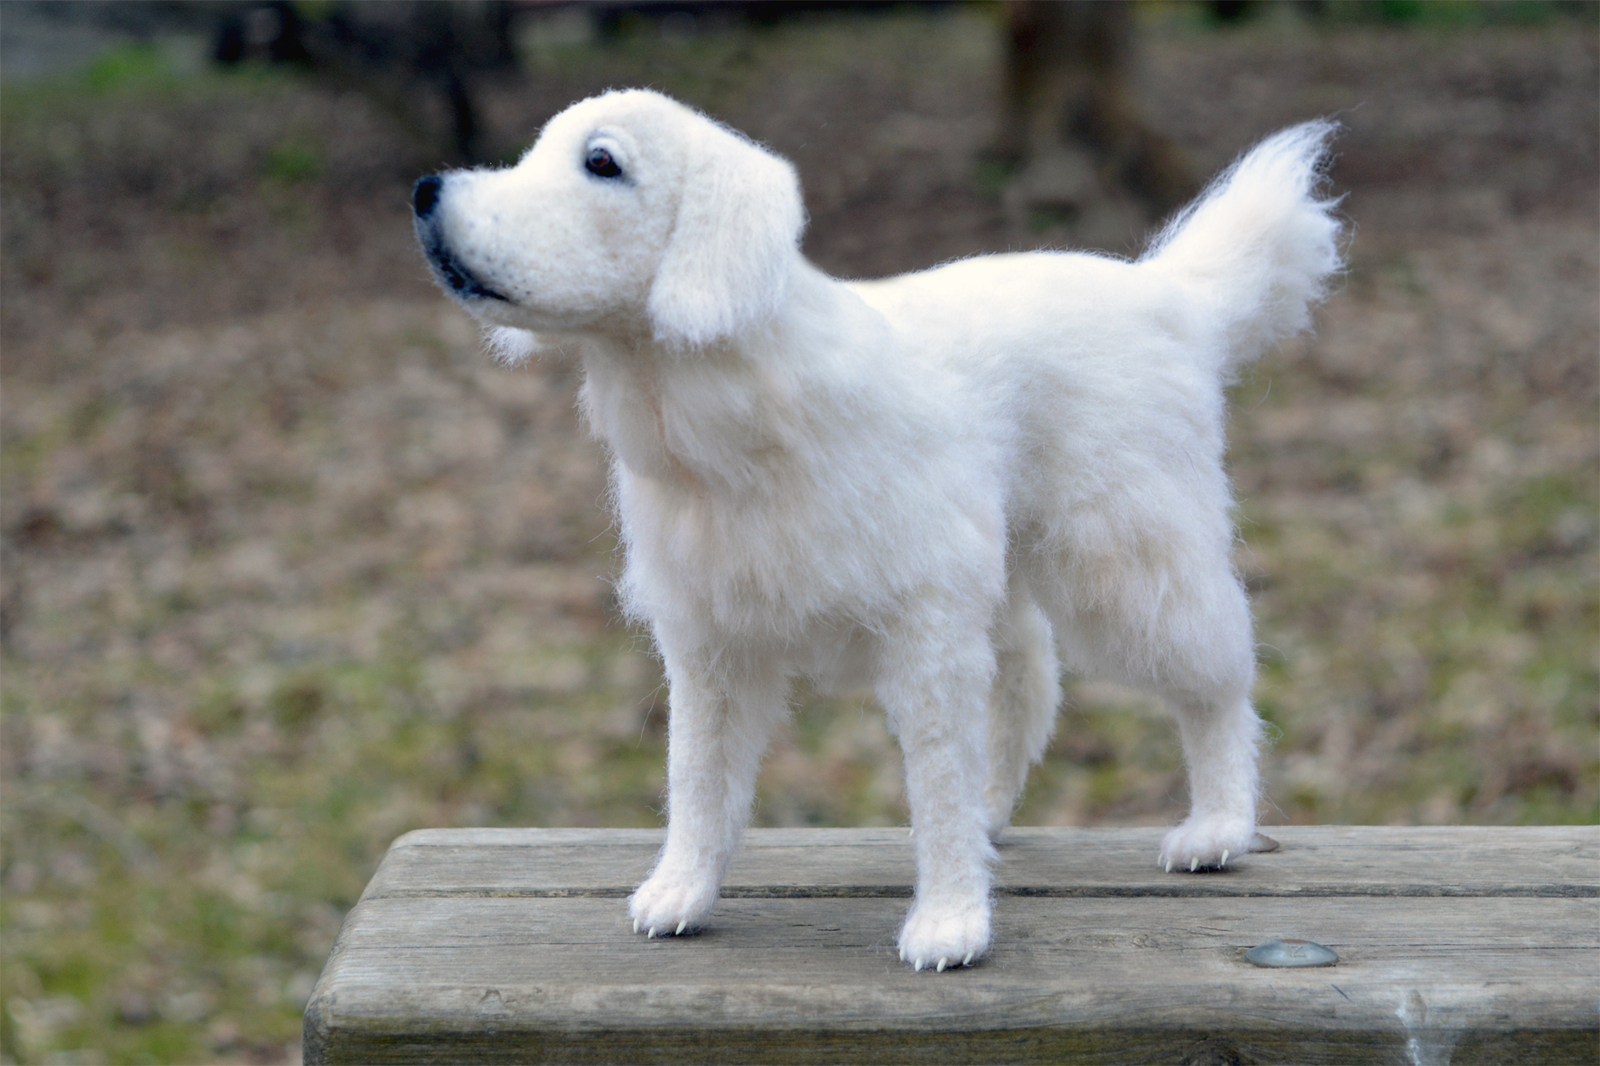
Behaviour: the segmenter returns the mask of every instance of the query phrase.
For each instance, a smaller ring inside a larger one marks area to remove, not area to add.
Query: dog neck
[[[583,409],[593,431],[608,446],[622,474],[657,481],[698,498],[733,497],[791,486],[806,464],[839,433],[835,407],[824,394],[849,389],[855,374],[839,371],[855,362],[853,350],[879,331],[870,328],[877,315],[837,283],[801,261],[780,311],[760,326],[698,349],[671,349],[644,337],[591,337],[584,346]]]

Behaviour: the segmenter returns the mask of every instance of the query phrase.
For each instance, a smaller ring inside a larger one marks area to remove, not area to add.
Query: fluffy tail
[[[1281,131],[1246,154],[1165,228],[1141,261],[1175,276],[1194,289],[1226,329],[1225,373],[1258,356],[1270,345],[1309,326],[1311,306],[1325,296],[1330,278],[1343,267],[1339,243],[1341,224],[1333,215],[1338,199],[1316,199],[1329,142],[1339,125],[1326,120],[1310,122]]]

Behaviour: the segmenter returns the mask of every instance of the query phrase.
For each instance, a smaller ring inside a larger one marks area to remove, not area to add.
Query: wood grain
[[[1034,895],[1595,895],[1600,874],[1600,833],[1557,827],[1494,828],[1288,827],[1273,829],[1280,851],[1235,859],[1226,871],[1181,877],[1163,873],[1154,862],[1162,830],[1011,828],[1002,837],[997,875],[1001,894]],[[648,872],[663,838],[658,830],[466,829],[415,831],[398,839],[369,885],[365,898],[407,895],[627,896]],[[770,829],[750,831],[724,885],[723,897],[828,895],[909,897],[914,875],[909,837],[904,829]]]
[[[1272,831],[1284,848],[1215,875],[1168,875],[1154,869],[1156,830],[1011,830],[1002,849],[995,952],[968,972],[909,973],[893,955],[911,875],[909,848],[903,830],[774,830],[753,832],[707,933],[652,941],[632,935],[619,897],[649,868],[660,834],[631,831],[519,830],[422,831],[399,839],[346,924],[306,1013],[306,1062],[323,1062],[1592,1062],[1600,1039],[1600,829],[1584,827],[1511,829],[1294,828]],[[1314,940],[1339,952],[1339,966],[1313,970],[1257,970],[1241,958],[1251,945],[1288,935]]]

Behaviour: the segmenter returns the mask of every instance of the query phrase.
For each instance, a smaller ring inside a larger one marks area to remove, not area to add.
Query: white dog
[[[584,365],[583,412],[610,452],[626,565],[621,587],[628,613],[650,625],[670,679],[669,829],[657,866],[628,903],[636,932],[678,935],[705,925],[751,808],[759,762],[798,674],[829,690],[871,685],[903,749],[917,872],[915,899],[898,939],[902,959],[916,968],[971,964],[990,945],[992,840],[1008,822],[1030,766],[1043,755],[1059,699],[1058,665],[1162,694],[1174,708],[1189,769],[1192,812],[1165,836],[1158,859],[1169,871],[1221,866],[1247,850],[1255,832],[1260,724],[1250,702],[1255,663],[1249,606],[1233,565],[1232,499],[1224,471],[1224,386],[1240,364],[1302,327],[1340,261],[1334,203],[1314,197],[1331,124],[1314,122],[1279,133],[1243,158],[1136,263],[1084,254],[1030,253],[975,258],[888,280],[844,283],[819,273],[797,250],[805,215],[792,166],[705,117],[653,92],[627,90],[585,100],[552,119],[516,167],[424,177],[413,194],[418,235],[439,281],[486,325],[502,357],[514,363],[549,345],[575,349]]]

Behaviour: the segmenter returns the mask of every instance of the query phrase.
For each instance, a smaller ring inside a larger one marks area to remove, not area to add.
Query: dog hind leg
[[[1255,674],[1253,633],[1246,593],[1231,568],[1218,561],[1211,568],[1197,567],[1170,600],[1155,642],[1162,680],[1154,688],[1167,698],[1178,724],[1190,787],[1190,810],[1184,821],[1165,835],[1158,858],[1165,869],[1186,871],[1219,867],[1247,851],[1254,836],[1259,798],[1259,752],[1263,728],[1250,700]]]
[[[1165,834],[1158,860],[1168,871],[1219,867],[1247,851],[1255,832],[1259,787],[1257,756],[1262,729],[1260,720],[1247,697],[1239,696],[1219,699],[1178,698],[1173,700],[1190,784],[1191,808],[1184,822]]]
[[[1070,669],[1163,696],[1177,721],[1190,783],[1191,809],[1185,820],[1166,835],[1157,858],[1165,868],[1184,871],[1221,866],[1247,850],[1254,835],[1259,791],[1258,758],[1262,727],[1249,699],[1255,671],[1250,606],[1219,539],[1208,550],[1203,542],[1165,553],[1146,550],[1123,553],[1118,567],[1103,557],[1088,566],[1058,568],[1054,583],[1042,570],[1029,576],[1057,636],[1058,648]]]
[[[996,676],[989,695],[989,772],[985,798],[989,836],[995,840],[1011,819],[1032,766],[1040,761],[1053,731],[1061,693],[1058,661],[1049,622],[1017,573],[1013,572],[1007,607],[994,629],[993,640],[996,651]]]

